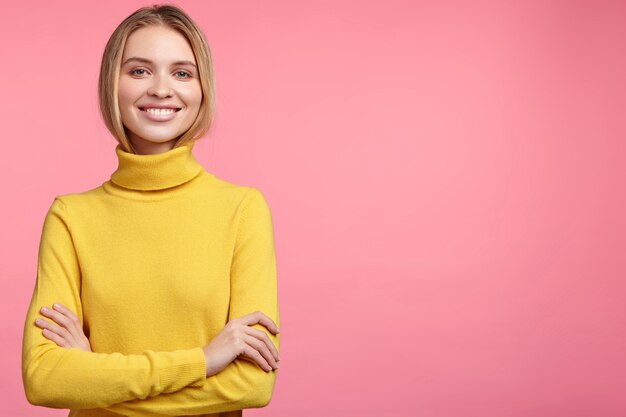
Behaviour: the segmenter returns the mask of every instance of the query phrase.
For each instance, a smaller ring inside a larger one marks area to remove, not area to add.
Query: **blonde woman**
[[[206,171],[191,153],[195,142],[208,131],[215,106],[211,55],[203,33],[185,13],[172,5],[142,8],[125,19],[113,33],[104,51],[99,82],[100,107],[106,124],[118,143],[115,148],[119,164],[108,181],[86,192],[56,196],[46,215],[41,236],[36,283],[24,326],[22,367],[25,392],[30,404],[70,409],[69,417],[130,416],[241,415],[241,409],[266,406],[271,400],[279,363],[279,318],[275,254],[271,212],[262,192],[257,188],[232,184]]]

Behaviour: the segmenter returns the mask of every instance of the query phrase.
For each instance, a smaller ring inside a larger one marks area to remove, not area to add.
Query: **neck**
[[[128,189],[145,191],[158,190],[174,187],[189,181],[198,175],[204,168],[196,159],[192,152],[195,142],[191,141],[175,148],[154,154],[135,154],[124,151],[118,143],[115,149],[118,160],[118,168],[111,176],[111,181],[117,185]]]
[[[166,152],[173,149],[176,144],[177,139],[173,139],[169,141],[160,143],[156,142],[151,142],[137,137],[133,135],[130,135],[129,140],[132,148],[136,154],[149,155],[157,154],[161,153]]]

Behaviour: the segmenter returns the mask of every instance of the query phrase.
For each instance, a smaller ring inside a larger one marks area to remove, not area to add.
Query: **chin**
[[[139,133],[135,135],[140,139],[145,142],[159,143],[163,143],[171,141],[176,139],[180,137],[184,132],[180,133],[177,132],[169,134],[151,134],[148,132],[144,132],[144,134]]]
[[[146,138],[142,138],[144,141],[154,143],[163,143],[172,141],[181,136],[179,134],[178,136],[158,137],[154,138],[150,137]]]

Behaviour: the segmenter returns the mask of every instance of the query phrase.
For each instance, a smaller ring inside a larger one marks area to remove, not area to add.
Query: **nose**
[[[171,87],[168,82],[167,77],[155,76],[152,83],[147,91],[148,95],[154,96],[162,98],[169,97],[173,95],[173,91]]]

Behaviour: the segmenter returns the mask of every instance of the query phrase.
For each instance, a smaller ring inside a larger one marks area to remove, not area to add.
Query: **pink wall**
[[[626,416],[626,317],[625,124],[626,92],[626,7],[623,2],[593,1],[474,2],[358,1],[178,1],[206,31],[215,59],[218,111],[214,130],[194,151],[207,169],[232,182],[257,186],[265,192],[274,214],[281,304],[282,358],[274,399],[268,408],[244,413],[253,416],[487,416]],[[111,0],[104,2],[16,2],[2,8],[0,102],[3,129],[1,245],[2,380],[2,415],[63,416],[68,412],[30,407],[23,393],[20,370],[21,328],[34,283],[38,245],[44,215],[55,195],[86,190],[107,180],[115,167],[114,142],[101,123],[96,105],[96,83],[100,56],[110,32],[126,15],[149,2]]]

